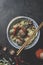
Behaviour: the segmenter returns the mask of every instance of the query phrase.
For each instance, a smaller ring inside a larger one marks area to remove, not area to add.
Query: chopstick
[[[21,46],[17,52],[17,57],[25,47],[30,44],[33,40],[30,39],[34,38],[34,35],[42,28],[43,24],[43,22],[41,22],[41,23],[37,29],[35,29],[35,30],[31,37],[29,37],[29,39]]]

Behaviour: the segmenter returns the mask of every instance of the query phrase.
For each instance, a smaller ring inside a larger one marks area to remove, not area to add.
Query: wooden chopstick
[[[31,41],[31,40],[38,31],[42,28],[43,24],[43,21],[39,26],[34,32],[32,36],[30,37],[29,38],[19,49],[17,52],[17,55],[19,55],[22,50],[34,40]]]

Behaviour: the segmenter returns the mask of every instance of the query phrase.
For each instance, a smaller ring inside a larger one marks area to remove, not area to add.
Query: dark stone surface
[[[4,44],[8,45],[9,48],[9,44],[11,46],[8,41],[6,37],[6,29],[8,24],[11,19],[17,16],[23,16],[21,15],[26,16],[28,16],[34,19],[38,24],[42,21],[43,21],[43,0],[0,0],[0,45],[3,44],[4,46]],[[31,65],[38,65],[36,64],[41,65],[43,64],[41,61],[41,60],[36,59],[35,55],[35,51],[40,48],[43,48],[43,30],[41,30],[41,33],[40,38],[36,46],[35,45],[32,49],[22,52],[24,53],[23,56],[24,57],[26,61],[31,62]]]

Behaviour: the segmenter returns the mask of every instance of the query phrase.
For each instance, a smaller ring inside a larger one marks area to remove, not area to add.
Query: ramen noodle
[[[27,41],[32,34],[33,34],[35,29],[36,29],[33,23],[33,21],[27,20],[29,21],[25,20],[23,20],[17,23],[12,25],[12,29],[11,27],[9,31],[10,35],[10,39],[14,42],[15,42],[19,45],[22,45],[25,41],[26,43],[26,39]],[[35,33],[35,35],[36,35],[36,34]],[[35,39],[35,36],[34,37]]]

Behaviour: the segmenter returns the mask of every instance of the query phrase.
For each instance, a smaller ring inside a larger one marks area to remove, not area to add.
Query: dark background
[[[0,45],[6,45],[10,48],[12,48],[12,47],[9,43],[6,36],[6,29],[8,24],[11,19],[17,16],[28,16],[32,18],[39,24],[43,21],[43,0],[0,0]],[[35,57],[35,51],[40,48],[43,48],[43,30],[41,29],[40,39],[39,40],[37,44],[32,48],[26,51],[24,51],[22,55],[27,62],[30,62],[31,65],[43,65],[43,60],[40,60]]]

